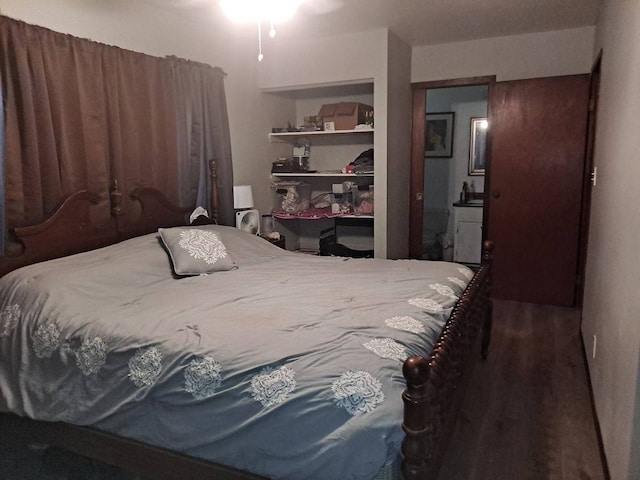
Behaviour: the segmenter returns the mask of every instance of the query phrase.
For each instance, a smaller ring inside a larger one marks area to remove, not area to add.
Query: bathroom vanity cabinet
[[[454,261],[459,263],[468,264],[481,264],[482,230],[483,208],[482,203],[473,204],[466,204],[454,203],[454,220],[455,224],[454,241]]]

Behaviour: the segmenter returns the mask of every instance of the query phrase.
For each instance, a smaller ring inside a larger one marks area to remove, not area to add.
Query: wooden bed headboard
[[[22,251],[19,255],[0,257],[0,276],[25,265],[91,250],[113,244],[126,239],[154,232],[161,228],[189,224],[189,214],[193,211],[194,206],[182,207],[173,205],[163,193],[153,187],[140,187],[129,193],[129,197],[140,203],[140,214],[133,220],[126,219],[122,204],[122,193],[119,189],[118,181],[114,181],[109,193],[111,205],[111,217],[108,223],[96,226],[92,221],[90,213],[91,207],[99,201],[98,195],[84,190],[74,193],[61,202],[50,217],[40,224],[12,229],[11,233],[22,246]],[[217,223],[219,208],[219,199],[217,179],[217,163],[213,159],[209,162],[210,186],[210,218],[206,219],[206,223]],[[205,223],[205,219],[199,218],[197,224]]]

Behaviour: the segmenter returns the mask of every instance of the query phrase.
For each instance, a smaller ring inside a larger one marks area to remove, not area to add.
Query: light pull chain
[[[262,61],[264,57],[262,51],[262,47],[261,28],[261,23],[262,22],[258,21],[258,44],[259,48],[258,61]]]
[[[258,61],[262,61],[264,57],[262,50],[262,33],[261,21],[257,21],[258,31],[258,46],[259,48]],[[276,35],[275,25],[272,19],[271,19],[270,24],[269,36],[273,39]]]

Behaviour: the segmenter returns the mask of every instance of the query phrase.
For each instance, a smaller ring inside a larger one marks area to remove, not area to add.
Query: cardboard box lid
[[[324,104],[322,105],[318,114],[320,116],[326,117],[341,116],[354,116],[359,108],[363,111],[370,111],[374,109],[371,106],[357,102],[338,102],[340,103]]]
[[[342,102],[337,105],[336,112],[336,116],[353,116],[358,108],[358,104],[354,102]]]
[[[334,116],[337,108],[337,104],[333,103],[335,104],[323,104],[320,109],[318,115],[324,117],[329,117]]]

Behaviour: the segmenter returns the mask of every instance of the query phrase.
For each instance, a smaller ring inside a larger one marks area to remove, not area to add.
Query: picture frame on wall
[[[486,155],[486,137],[488,125],[487,117],[472,117],[471,120],[470,143],[470,150],[468,174],[471,175],[485,175]]]
[[[425,129],[425,157],[434,157],[451,158],[453,154],[454,120],[455,112],[440,112],[438,113],[430,113],[426,114]]]

